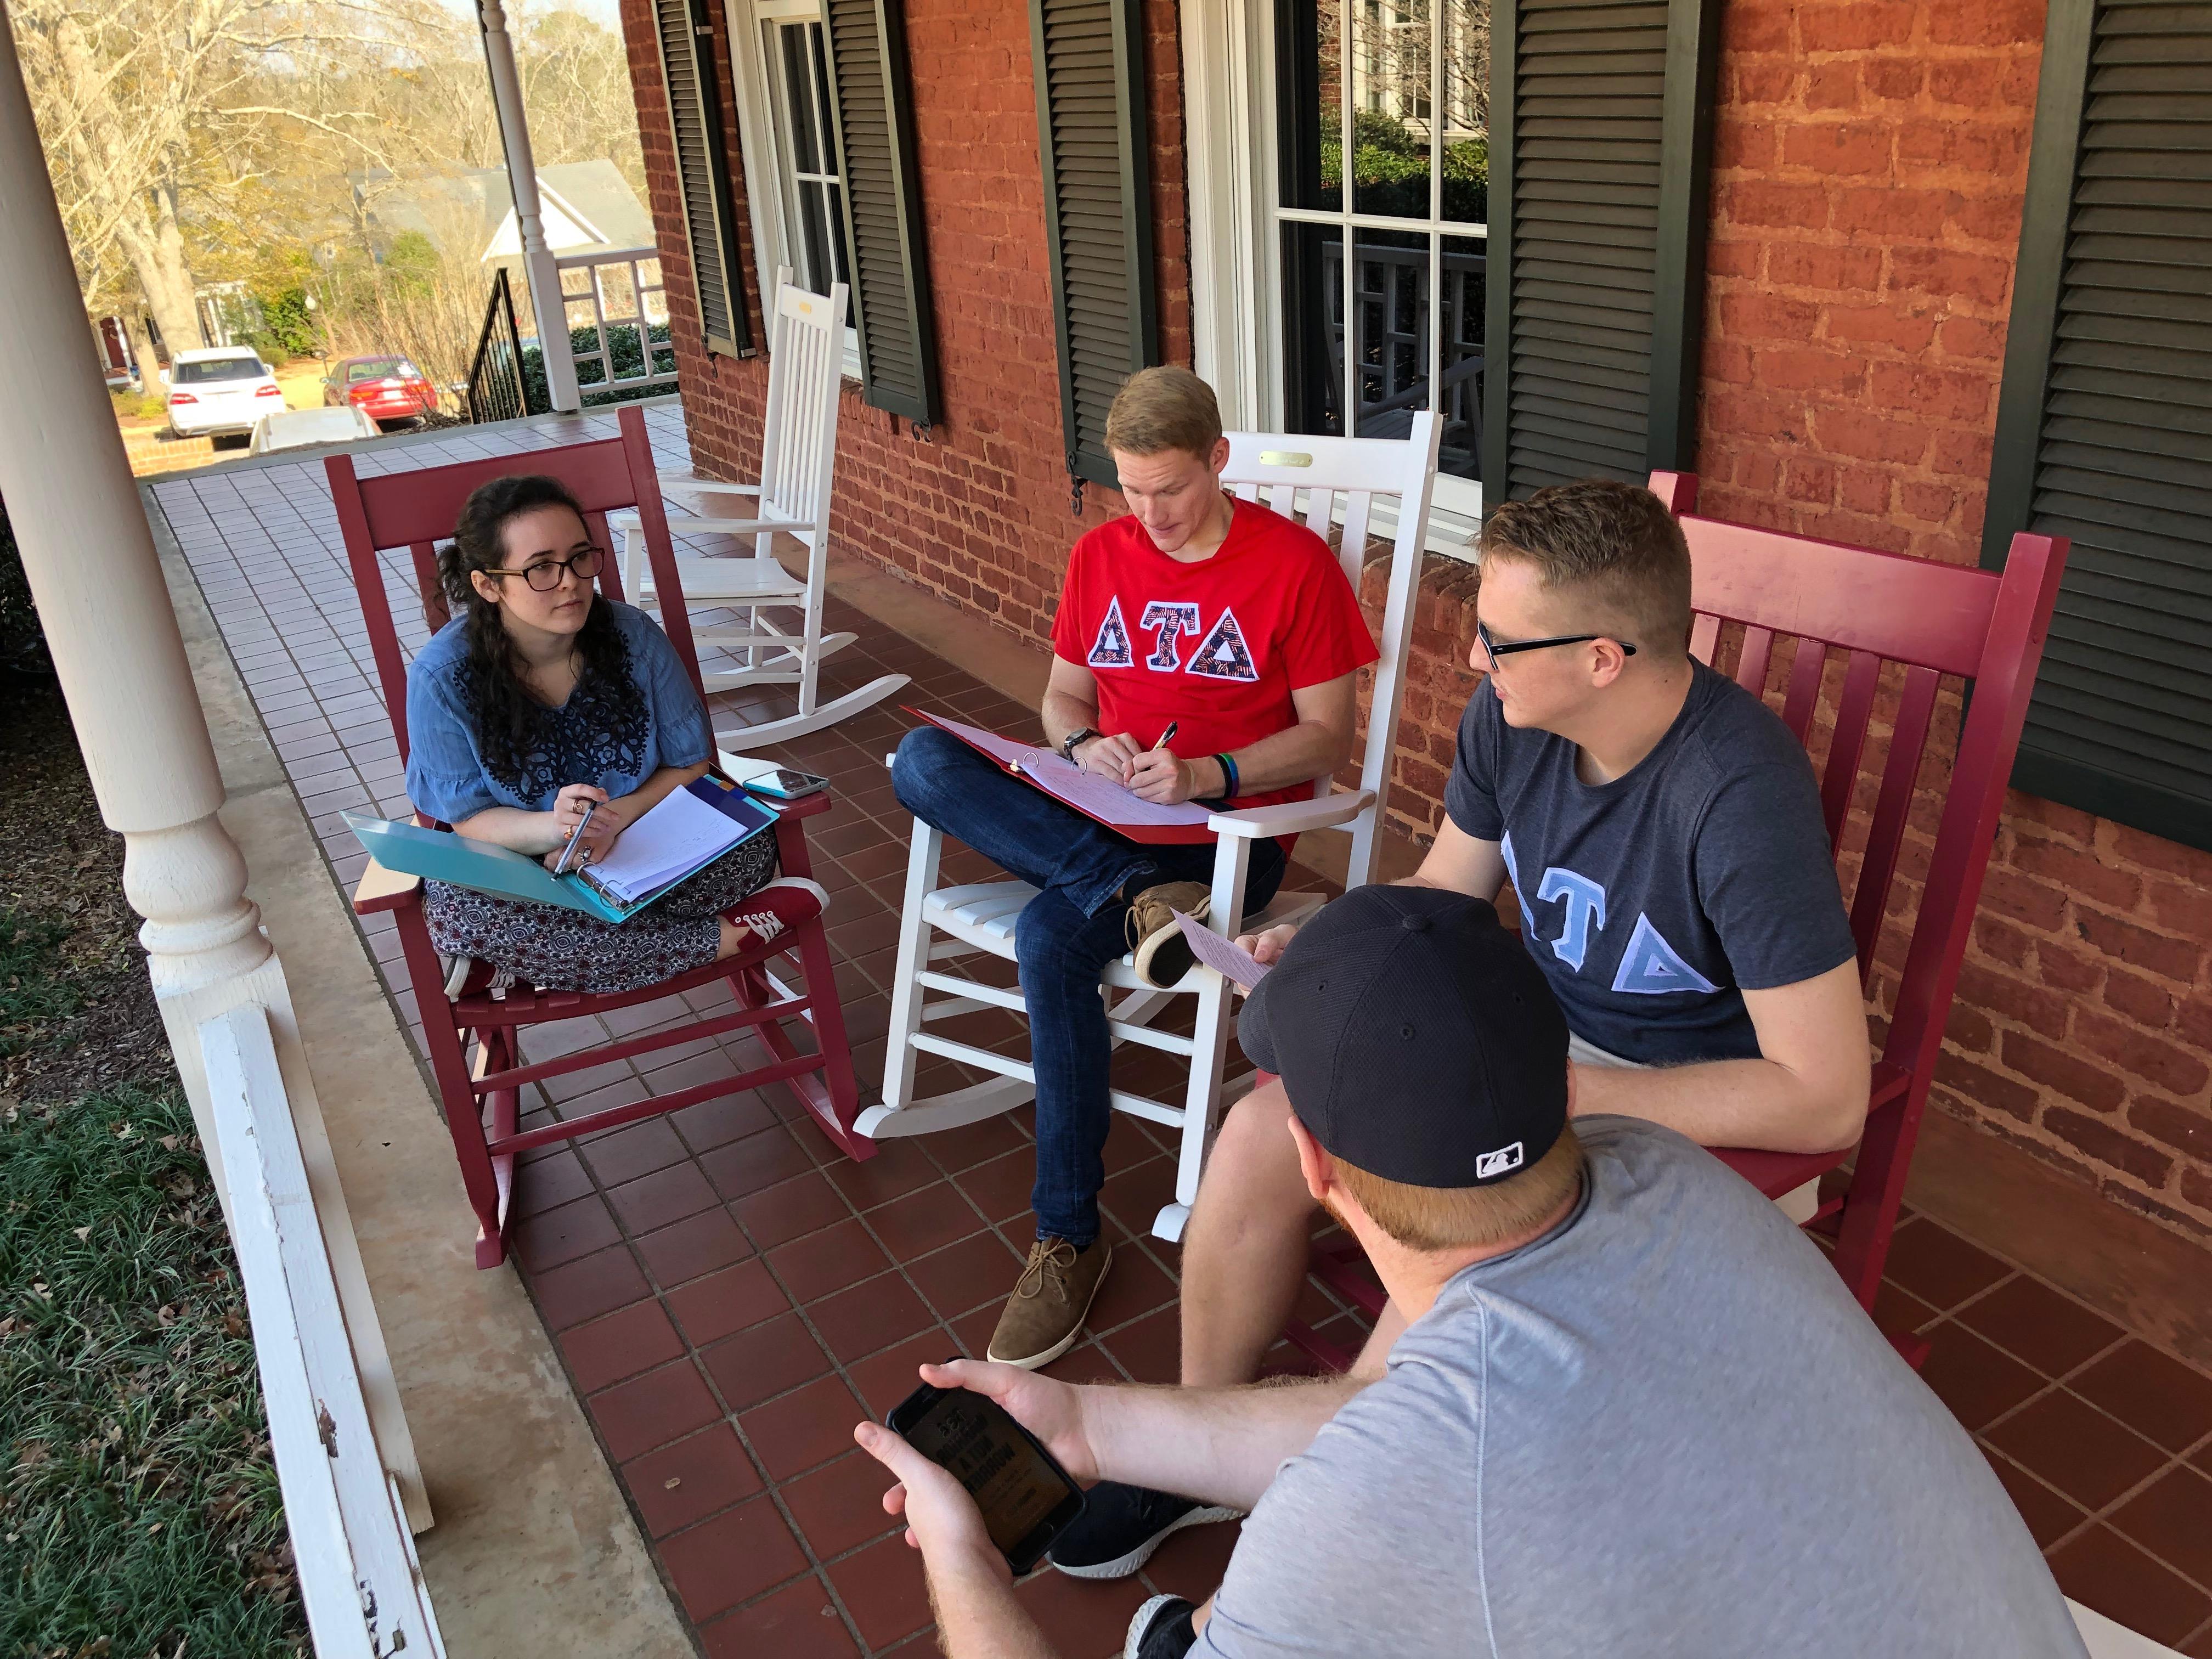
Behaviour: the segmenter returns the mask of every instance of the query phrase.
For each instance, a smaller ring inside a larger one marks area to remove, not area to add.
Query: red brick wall
[[[1733,0],[1726,11],[1711,236],[1700,455],[1701,512],[1959,563],[1978,559],[2045,17],[2039,0],[1988,0],[1972,6],[1874,0]],[[2191,1234],[2212,1237],[2212,857],[2015,792],[1996,842],[1973,946],[1960,984],[1935,1099],[1940,1106],[2096,1182],[2108,1196]],[[1942,777],[1934,775],[1900,876],[1905,895],[1916,897]]]
[[[1045,639],[1067,550],[1081,531],[1121,510],[1115,493],[1088,486],[1080,520],[1069,510],[1027,8],[964,0],[908,0],[905,11],[945,416],[924,438],[910,423],[864,405],[850,381],[842,413],[833,532],[841,544],[1034,638]],[[757,470],[767,361],[708,358],[700,349],[659,64],[647,0],[623,0],[654,220],[663,229],[663,260],[690,437],[702,469],[750,478]],[[1162,349],[1169,361],[1190,362],[1190,312],[1176,0],[1146,0],[1152,173]],[[732,107],[725,116],[757,341],[757,280]],[[729,88],[728,40],[718,11],[715,47]]]

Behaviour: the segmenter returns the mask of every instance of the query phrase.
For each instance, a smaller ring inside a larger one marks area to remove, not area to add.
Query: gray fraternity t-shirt
[[[1576,775],[1577,745],[1549,732],[1508,726],[1488,679],[1478,686],[1462,720],[1445,805],[1455,823],[1471,837],[1502,842],[1528,943],[1577,1036],[1613,1055],[1647,1065],[1758,1057],[1760,1052],[1741,992],[1790,985],[1832,970],[1854,956],[1811,765],[1801,744],[1759,699],[1703,665],[1693,663],[1693,680],[1679,717],[1647,757],[1628,773],[1604,785],[1587,785]]]
[[[1194,1659],[1346,1656],[1694,1659],[1869,1659],[1872,1656],[2082,1659],[2084,1650],[2057,1588],[2021,1518],[1966,1432],[1869,1322],[1819,1250],[1749,1185],[1674,1131],[1624,1117],[1577,1121],[1589,1161],[1584,1199],[1573,1216],[1534,1244],[1464,1270],[1395,1346],[1385,1377],[1356,1395],[1279,1474],[1245,1524]]]

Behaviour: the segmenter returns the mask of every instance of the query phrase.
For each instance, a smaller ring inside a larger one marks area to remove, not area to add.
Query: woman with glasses
[[[468,836],[556,863],[582,824],[568,868],[604,859],[624,830],[672,792],[703,775],[714,753],[713,731],[693,684],[665,635],[641,611],[600,597],[592,584],[607,555],[593,544],[577,502],[556,479],[525,475],[491,480],[471,495],[438,568],[454,618],[418,653],[408,672],[408,796],[416,810]],[[492,968],[495,981],[601,993],[641,988],[770,939],[819,906],[821,892],[811,882],[775,881],[775,837],[754,837],[619,927],[578,912],[426,881],[423,904],[433,941],[453,962],[457,990],[471,957]]]

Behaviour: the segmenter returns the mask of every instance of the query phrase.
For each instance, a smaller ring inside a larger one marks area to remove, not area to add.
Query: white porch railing
[[[199,1028],[208,1091],[228,1182],[229,1220],[248,1308],[272,1445],[302,1596],[319,1659],[383,1659],[405,1652],[412,1659],[443,1659],[443,1644],[424,1584],[397,1483],[380,1459],[334,1278],[312,1196],[266,1011],[249,1004],[205,1021]]]
[[[595,331],[596,349],[574,351],[576,365],[597,362],[601,371],[597,380],[578,374],[579,393],[584,398],[604,391],[649,387],[676,388],[677,374],[672,343],[664,341],[656,346],[651,331],[667,326],[668,315],[657,247],[645,246],[599,253],[563,256],[556,259],[567,322],[572,329],[588,325]],[[622,330],[634,333],[639,349],[639,371],[617,374],[614,339]],[[586,273],[586,285],[579,289],[570,274]],[[667,367],[656,367],[656,352]]]

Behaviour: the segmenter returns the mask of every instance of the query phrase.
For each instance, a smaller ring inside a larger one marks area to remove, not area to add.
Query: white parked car
[[[254,426],[248,453],[258,454],[325,444],[355,441],[382,436],[380,424],[358,405],[275,411],[262,415]]]
[[[250,434],[258,416],[285,408],[282,391],[270,369],[251,347],[234,346],[180,351],[174,356],[167,375],[167,409],[171,432],[179,437]]]

